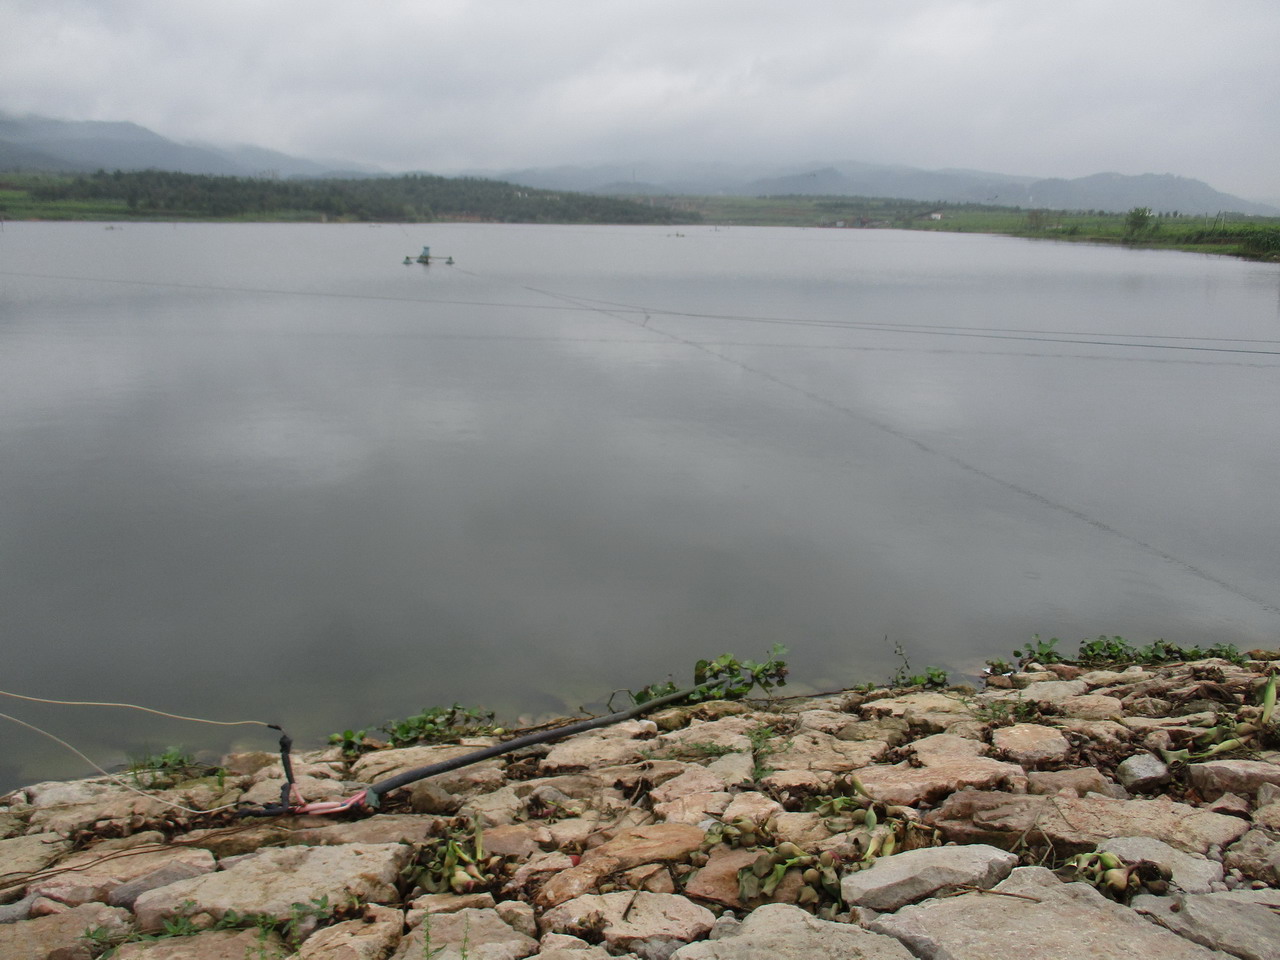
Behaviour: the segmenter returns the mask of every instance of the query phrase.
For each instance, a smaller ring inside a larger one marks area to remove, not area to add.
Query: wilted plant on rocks
[[[1217,724],[1196,737],[1192,742],[1195,752],[1190,748],[1175,750],[1162,749],[1161,753],[1166,763],[1173,763],[1207,759],[1222,754],[1238,750],[1256,748],[1263,738],[1272,738],[1276,735],[1273,719],[1277,697],[1277,676],[1273,673],[1267,678],[1260,697],[1260,712],[1255,719],[1245,719],[1245,710],[1239,711],[1236,716],[1222,716]]]
[[[816,912],[824,905],[832,907],[831,914],[838,912],[840,901],[840,884],[836,856],[828,851],[818,855],[810,855],[794,843],[785,842],[770,850],[764,850],[751,865],[739,871],[739,894],[747,902],[771,898],[790,871],[796,871],[803,882],[797,897],[797,904]]]
[[[502,856],[485,856],[481,829],[477,828],[473,834],[460,833],[448,836],[427,847],[406,872],[411,884],[426,893],[469,893],[494,887],[499,881],[498,872],[505,861]]]
[[[706,832],[703,846],[704,850],[721,843],[731,847],[748,848],[771,844],[774,835],[767,825],[758,824],[749,817],[741,816],[729,822],[716,822]]]
[[[1172,875],[1169,869],[1144,859],[1128,865],[1116,854],[1109,852],[1082,853],[1068,861],[1055,872],[1064,882],[1087,882],[1110,898],[1126,904],[1137,893],[1146,892],[1158,895],[1166,895]]]

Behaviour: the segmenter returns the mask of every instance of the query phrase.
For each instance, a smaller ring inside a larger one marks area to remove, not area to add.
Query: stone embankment
[[[278,758],[266,753],[228,756],[223,774],[137,794],[106,779],[32,785],[0,799],[0,958],[74,960],[109,955],[122,960],[231,960],[296,957],[302,960],[599,960],[617,956],[662,960],[917,958],[1277,958],[1280,950],[1280,756],[1264,701],[1269,658],[1238,665],[1222,660],[1091,672],[1060,664],[999,678],[986,691],[870,691],[760,704],[717,702],[679,708],[454,771],[391,794],[384,809],[364,817],[246,819],[182,812],[161,801],[197,809],[278,801],[283,775]],[[342,799],[375,781],[491,743],[484,741],[378,750],[350,759],[335,748],[295,756],[298,788],[307,800]]]

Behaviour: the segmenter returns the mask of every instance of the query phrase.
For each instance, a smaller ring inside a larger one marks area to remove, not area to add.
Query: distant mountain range
[[[356,164],[300,158],[254,146],[177,143],[136,124],[125,122],[69,121],[37,116],[17,116],[0,113],[0,170],[41,170],[63,172],[91,172],[99,169],[114,170],[158,169],[185,173],[236,176],[315,177],[355,177],[384,174],[381,170]]]
[[[1280,208],[1219,192],[1201,181],[1172,175],[1100,173],[1076,179],[1046,179],[961,169],[924,170],[919,168],[844,161],[788,166],[749,164],[671,162],[460,171],[456,174],[503,180],[530,187],[611,195],[804,195],[890,197],[928,202],[978,203],[1035,208],[1122,211],[1138,207],[1188,214],[1240,213],[1271,216],[1280,215]],[[363,177],[391,175],[377,168],[341,161],[305,159],[253,146],[174,142],[134,123],[66,120],[0,113],[0,170],[74,171],[159,169],[190,173],[256,177]]]
[[[1194,214],[1229,212],[1269,216],[1280,215],[1280,208],[1216,191],[1202,181],[1168,174],[1123,175],[1116,173],[1101,173],[1076,179],[1047,179],[959,169],[927,170],[904,166],[875,165],[853,161],[784,168],[725,164],[647,164],[470,171],[471,175],[495,177],[526,186],[607,194],[628,195],[863,196],[954,203],[974,203],[1033,208],[1121,211],[1147,206],[1156,212]]]

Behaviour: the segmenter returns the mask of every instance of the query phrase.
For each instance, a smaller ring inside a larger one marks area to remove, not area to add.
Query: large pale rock
[[[451,760],[476,752],[479,747],[455,745],[421,745],[369,752],[353,764],[350,779],[366,783],[374,783],[419,768]],[[468,767],[438,775],[430,779],[452,792],[454,787],[468,785],[476,774],[476,770],[500,771],[504,762],[499,759],[490,759]]]
[[[257,960],[261,958],[272,959],[289,955],[280,937],[275,931],[246,930],[222,930],[181,937],[167,938],[151,942],[137,942],[124,945],[113,956],[113,960]]]
[[[554,872],[538,890],[534,901],[543,908],[552,907],[594,892],[601,880],[624,869],[620,861],[612,857],[600,856]]]
[[[826,773],[842,773],[863,767],[883,757],[889,746],[883,741],[847,741],[819,731],[800,731],[781,741],[781,746],[766,758],[764,764],[776,770],[814,770]]]
[[[823,817],[816,812],[784,812],[776,815],[771,821],[773,833],[778,842],[789,841],[807,849],[832,836],[833,831],[828,828]]]
[[[742,752],[732,752],[717,758],[706,765],[706,769],[722,779],[730,788],[746,785],[755,781],[755,761],[752,753]]]
[[[1262,784],[1280,785],[1280,764],[1250,760],[1218,760],[1189,764],[1186,770],[1190,784],[1207,800],[1213,800],[1228,792],[1244,796],[1253,796]]]
[[[1167,765],[1161,760],[1150,753],[1142,752],[1127,758],[1116,767],[1116,775],[1120,782],[1126,789],[1136,792],[1143,792],[1155,789],[1169,782],[1171,775]]]
[[[1070,698],[1087,694],[1088,684],[1082,680],[1052,680],[1032,683],[1023,688],[1020,692],[1022,700],[1039,702],[1060,703]]]
[[[800,729],[810,730],[833,735],[837,735],[854,719],[850,714],[834,710],[814,709],[799,712],[795,715]]]
[[[686,860],[690,854],[701,846],[705,836],[703,830],[691,824],[663,823],[630,828],[621,831],[611,839],[585,853],[582,860],[585,864],[598,859],[607,858],[617,862],[617,869],[625,869],[647,863],[668,862]]]
[[[653,744],[649,741],[601,736],[580,735],[555,744],[539,766],[543,772],[552,773],[578,770],[608,764],[626,764],[640,759],[643,752]]]
[[[242,792],[236,787],[218,783],[217,778],[203,778],[168,789],[149,791],[145,796],[109,779],[78,781],[65,784],[39,784],[25,789],[34,804],[29,814],[29,829],[68,836],[96,825],[127,827],[139,821],[154,821],[173,814],[173,803],[195,809],[207,809],[236,801]]]
[[[635,791],[639,785],[658,786],[691,768],[694,764],[674,760],[658,759],[647,759],[635,763],[605,766],[583,771],[579,776],[600,786],[614,787],[628,795]],[[726,759],[734,755],[730,754],[719,759]],[[714,770],[717,775],[724,775]]]
[[[174,847],[156,843],[137,845],[128,839],[103,841],[61,862],[58,869],[67,870],[28,886],[27,891],[72,906],[98,901],[104,901],[121,886],[132,881],[146,882],[151,875],[159,873],[174,880],[211,873],[216,865],[213,855],[202,849]]]
[[[713,901],[736,910],[744,908],[745,904],[741,899],[738,884],[738,871],[752,865],[759,855],[759,849],[735,849],[719,844],[711,850],[709,860],[685,886],[685,892],[701,901]]]
[[[564,938],[581,943],[581,947],[573,946],[568,947],[558,946],[543,947],[537,955],[537,960],[618,960],[602,946],[589,944],[577,938]],[[622,956],[626,958],[634,958],[634,954],[629,953]],[[563,935],[553,935],[553,937],[559,937]]]
[[[992,746],[1010,760],[1023,766],[1039,766],[1063,762],[1070,752],[1070,744],[1062,734],[1053,728],[1032,723],[1019,723],[1008,727],[998,728],[992,732]]]
[[[540,920],[544,930],[574,935],[587,930],[599,933],[610,952],[632,951],[646,953],[649,946],[677,941],[686,943],[706,936],[716,918],[710,911],[681,896],[644,892],[622,891],[608,894],[582,896],[546,911]]]
[[[1067,697],[1059,702],[1059,707],[1065,716],[1089,720],[1111,720],[1123,715],[1126,711],[1119,698],[1098,694],[1086,694],[1084,695]]]
[[[402,940],[391,960],[507,960],[520,960],[537,952],[538,941],[516,930],[508,924],[493,909],[465,909],[454,913],[432,915]]]
[[[771,772],[760,778],[758,785],[772,795],[777,797],[786,805],[794,806],[814,794],[829,792],[836,779],[836,775],[824,771],[810,770],[782,770]]]
[[[486,828],[514,823],[524,810],[524,801],[514,785],[504,787],[491,793],[474,797],[465,804],[460,811],[462,815]]]
[[[736,794],[722,816],[727,823],[745,817],[759,826],[765,823],[771,818],[783,812],[782,804],[757,791],[749,791]]]
[[[1110,796],[1115,785],[1094,767],[1088,767],[1057,771],[1038,771],[1028,772],[1028,792],[1034,794],[1057,794],[1066,788],[1080,797],[1092,792]]]
[[[70,851],[72,844],[55,833],[40,833],[0,840],[0,877],[9,878],[23,877],[42,870]],[[24,889],[17,885],[0,894],[0,902],[7,902],[18,898]]]
[[[766,904],[752,912],[737,929],[722,938],[694,943],[678,948],[670,960],[912,960],[912,955],[894,939],[865,931],[853,925],[820,920],[797,907],[785,904]]]
[[[1247,877],[1273,884],[1280,884],[1280,842],[1263,830],[1253,829],[1225,852],[1224,865],[1227,869],[1237,869]]]
[[[845,875],[841,882],[841,896],[847,904],[882,911],[892,911],[946,889],[961,886],[974,886],[987,889],[1006,878],[1018,863],[1018,855],[984,844],[974,844],[913,850],[878,859],[871,868]]]
[[[1066,717],[1055,717],[1052,722],[1054,726],[1066,733],[1076,733],[1098,745],[1113,747],[1126,743],[1133,738],[1133,732],[1123,724],[1112,720],[1090,720]]]
[[[728,750],[751,753],[752,743],[749,735],[776,719],[767,715],[749,714],[727,717],[707,722],[695,721],[683,729],[663,734],[653,744],[659,755],[696,754],[700,747],[708,747],[716,751]]]
[[[897,717],[913,726],[932,732],[944,732],[953,725],[973,719],[973,712],[970,706],[958,696],[933,692],[922,692],[868,702],[860,708],[864,718]]]
[[[1247,831],[1249,825],[1239,818],[1208,812],[1161,797],[1150,800],[1120,800],[1091,794],[1085,797],[1018,795],[971,790],[951,795],[943,805],[928,814],[925,821],[941,830],[950,839],[960,843],[987,842],[1002,847],[1023,839],[1032,844],[1052,843],[1058,852],[1091,850],[1099,842],[1115,836],[1146,836],[1165,840],[1176,848],[1204,855],[1213,846],[1224,847]]]
[[[951,759],[957,759],[987,755],[989,747],[982,741],[961,736],[951,733],[939,733],[922,738],[909,745],[910,751],[919,759],[925,763]]]
[[[295,784],[299,796],[310,802],[326,801],[345,799],[351,792],[341,783],[329,778],[319,778],[307,776],[296,777]],[[283,786],[286,782],[283,777],[279,779],[263,779],[256,783],[243,793],[240,799],[247,804],[260,806],[279,803]]]
[[[1255,826],[1262,827],[1274,831],[1280,830],[1280,803],[1273,802],[1259,805],[1253,813],[1252,818]]]
[[[1244,960],[1275,960],[1280,957],[1280,918],[1273,908],[1280,908],[1280,892],[1273,890],[1241,891],[1182,896],[1178,899],[1145,895],[1135,898],[1132,907],[1187,939]]]
[[[1122,671],[1102,670],[1096,670],[1083,673],[1076,678],[1086,682],[1090,688],[1107,687],[1119,684],[1131,684],[1150,679],[1154,675],[1136,664]]]
[[[710,818],[721,816],[732,800],[732,795],[727,792],[689,794],[667,803],[654,803],[654,815],[667,822],[695,825]]]
[[[413,849],[404,844],[355,844],[329,847],[290,847],[264,850],[236,859],[226,870],[179,882],[142,894],[134,905],[140,926],[147,931],[160,930],[165,919],[180,915],[205,913],[218,920],[230,910],[243,914],[264,914],[280,920],[288,919],[293,903],[307,903],[322,897],[335,904],[358,898],[365,903],[390,903],[398,898],[396,883],[399,872],[412,859]]]
[[[0,956],[7,960],[88,960],[95,955],[84,935],[90,929],[99,928],[108,933],[122,938],[130,931],[131,919],[127,911],[95,903],[80,906],[47,916],[0,925]]]
[[[1134,957],[1158,957],[1162,960],[1221,960],[1218,954],[1140,918],[1134,911],[1106,899],[1091,886],[1081,883],[1063,884],[1047,868],[1027,867],[1017,869],[993,890],[1017,896],[970,893],[903,908],[895,914],[878,916],[867,925],[871,930],[898,938],[916,957],[952,960],[1062,960],[1069,957],[1088,957],[1092,960],[1130,960]]]
[[[1117,837],[1099,843],[1097,849],[1114,853],[1128,863],[1146,860],[1168,868],[1172,873],[1172,882],[1185,892],[1191,894],[1208,893],[1213,889],[1213,885],[1223,880],[1223,865],[1215,860],[1176,849],[1158,839],[1145,837]]]
[[[858,777],[870,794],[878,800],[892,804],[913,805],[924,802],[935,803],[947,795],[964,788],[999,789],[1020,793],[1026,791],[1027,775],[1021,766],[981,756],[925,755],[923,766],[916,767],[907,763],[868,766],[858,771]]]
[[[692,794],[722,792],[726,791],[726,783],[722,778],[700,766],[692,765],[686,771],[654,788],[649,794],[654,803],[666,803]]]
[[[320,818],[304,818],[289,835],[289,845],[338,845],[356,843],[421,843],[434,834],[441,824],[447,822],[447,818],[418,814],[380,814],[349,821],[337,821]]]
[[[855,741],[862,740],[883,740],[892,747],[898,746],[908,739],[910,724],[900,717],[885,716],[874,719],[848,722],[835,734],[839,739]]]

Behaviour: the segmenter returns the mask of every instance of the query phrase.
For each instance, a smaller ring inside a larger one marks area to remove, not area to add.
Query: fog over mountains
[[[617,195],[809,195],[891,197],[929,202],[978,203],[1037,208],[1123,211],[1136,207],[1188,214],[1238,213],[1280,216],[1278,208],[1216,191],[1203,181],[1166,174],[1123,175],[1105,172],[1075,179],[1049,179],[961,169],[932,170],[846,161],[805,164],[685,163],[673,161],[515,169],[481,169],[425,172],[487,177],[539,188]],[[388,171],[343,161],[301,158],[254,146],[179,143],[129,122],[74,121],[0,113],[0,171],[37,170],[71,173],[111,170],[163,169],[180,172],[253,177],[355,177],[395,175]]]

